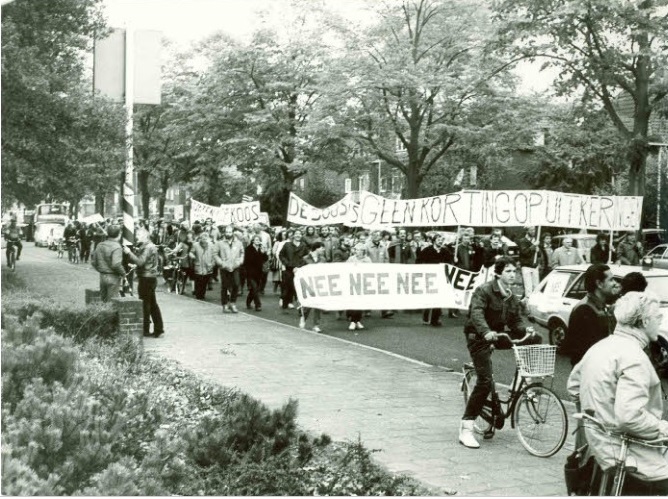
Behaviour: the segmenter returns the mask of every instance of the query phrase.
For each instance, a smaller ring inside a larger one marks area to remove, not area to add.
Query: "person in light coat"
[[[660,380],[645,350],[650,343],[657,340],[662,316],[658,299],[649,293],[632,291],[619,298],[615,306],[617,325],[613,334],[593,345],[573,370],[568,381],[568,390],[573,399],[580,404],[582,411],[591,414],[612,431],[647,440],[668,436],[668,421],[662,420],[663,403]],[[630,445],[627,461],[637,468],[628,474],[623,495],[668,495],[668,457],[661,448]],[[603,471],[613,467],[620,450],[620,441],[604,434],[585,424],[585,434],[592,453]]]

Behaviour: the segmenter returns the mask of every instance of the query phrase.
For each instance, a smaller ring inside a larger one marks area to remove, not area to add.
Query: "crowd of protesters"
[[[508,242],[500,228],[492,229],[490,234],[477,234],[473,228],[462,228],[457,232],[425,231],[400,228],[396,230],[364,230],[339,226],[272,228],[259,224],[246,227],[218,225],[212,220],[166,222],[161,219],[152,221],[138,220],[136,230],[145,231],[157,249],[159,267],[164,266],[170,258],[177,258],[188,279],[190,292],[198,299],[203,300],[216,282],[220,282],[220,299],[224,313],[238,313],[237,301],[245,293],[246,309],[260,312],[267,287],[280,296],[279,305],[283,310],[298,309],[300,326],[305,328],[307,319],[312,316],[312,329],[320,331],[320,312],[299,308],[293,278],[296,269],[304,265],[332,262],[354,262],[420,264],[448,263],[473,272],[482,271],[484,281],[492,280],[494,263],[500,258],[510,254]],[[529,294],[548,273],[557,266],[584,262],[581,252],[574,248],[572,239],[564,236],[561,247],[554,248],[550,232],[544,232],[538,240],[535,227],[528,227],[517,240],[515,257],[522,279],[525,296]],[[87,262],[95,248],[107,238],[107,228],[119,224],[114,219],[90,224],[71,222],[65,229],[63,239],[79,246],[82,261]],[[608,248],[608,235],[601,234],[591,252],[591,263],[614,261],[637,266],[644,252],[631,234],[614,252]],[[350,310],[338,312],[339,318],[347,317],[350,330],[363,329],[363,317],[371,315],[369,311]],[[427,309],[422,314],[422,324],[438,327],[442,325],[442,309]],[[396,311],[382,310],[379,317],[386,319],[392,318]],[[458,318],[458,310],[448,310],[449,318]]]

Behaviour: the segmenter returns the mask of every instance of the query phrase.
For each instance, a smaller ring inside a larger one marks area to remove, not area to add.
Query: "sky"
[[[235,38],[243,40],[261,25],[256,11],[278,5],[281,0],[104,0],[104,6],[109,25],[113,27],[123,27],[129,24],[136,29],[155,29],[163,32],[164,36],[185,47],[219,30],[223,31]],[[525,63],[521,65],[517,71],[522,77],[521,93],[541,92],[547,90],[555,73],[540,72],[538,64]],[[364,4],[372,0],[327,0],[329,7],[353,20],[363,22],[365,17]]]

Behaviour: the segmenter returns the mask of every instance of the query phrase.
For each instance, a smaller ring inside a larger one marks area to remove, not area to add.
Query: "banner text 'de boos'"
[[[204,220],[210,217],[217,224],[230,225],[228,224],[242,225],[246,225],[261,222],[260,205],[259,201],[255,201],[247,203],[229,204],[224,204],[217,207],[205,204],[191,198],[191,209],[190,216],[191,220]]]
[[[347,195],[336,203],[328,207],[320,209],[313,206],[303,200],[291,192],[289,198],[287,217],[287,222],[303,225],[313,225],[315,226],[333,224],[343,224],[348,222],[350,218],[350,206],[352,202],[349,195]]]
[[[462,225],[471,226],[516,226],[533,225],[580,228],[595,230],[633,230],[640,227],[643,197],[633,196],[593,196],[541,190],[537,191],[490,191],[468,190],[427,198],[404,200],[387,199],[367,192],[361,193],[359,205],[350,205],[351,225],[448,226]]]
[[[442,302],[446,284],[443,265],[414,265],[359,263],[323,263],[307,265],[296,270],[294,282],[299,300],[303,306],[328,310],[345,310],[349,309],[364,310],[415,309],[439,307]]]

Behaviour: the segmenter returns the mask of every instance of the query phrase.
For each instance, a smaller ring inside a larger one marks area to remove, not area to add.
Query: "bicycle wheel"
[[[176,290],[177,294],[182,295],[185,293],[186,284],[187,280],[187,276],[185,273],[181,272],[176,278]]]
[[[492,415],[491,408],[486,402],[480,416],[477,417],[474,423],[475,432],[482,435],[492,430]],[[465,405],[468,404],[468,401],[477,381],[477,373],[473,370],[468,370],[465,375],[462,384],[462,392]]]
[[[551,390],[539,384],[534,384],[523,389],[518,396],[513,411],[513,423],[516,429],[521,443],[530,454],[539,457],[549,457],[555,454],[561,449],[565,442],[568,430],[568,420],[566,411],[563,404],[557,395]]]

